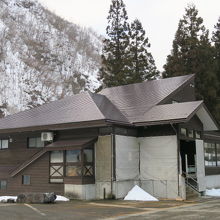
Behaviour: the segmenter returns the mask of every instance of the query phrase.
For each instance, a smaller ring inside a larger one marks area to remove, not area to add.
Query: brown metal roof
[[[188,120],[193,113],[202,105],[203,101],[195,101],[191,102],[177,103],[171,104],[157,105],[153,107],[142,116],[139,116],[134,122],[134,124],[146,124],[162,123],[165,121],[170,121],[168,122],[177,121],[184,121]]]
[[[107,121],[123,124],[127,124],[134,125],[131,123],[138,121],[141,115],[144,121],[145,114],[148,110],[157,105],[166,98],[182,87],[186,85],[189,81],[193,79],[194,75],[189,75],[185,76],[182,76],[158,80],[146,81],[146,82],[104,89],[98,94],[94,94],[90,92],[85,92],[43,105],[39,107],[14,114],[6,117],[0,120],[0,130],[1,132],[13,130],[14,131],[23,130],[31,128],[32,129],[43,128],[47,126],[53,127],[63,125],[82,123],[86,123],[85,126],[90,122]]]
[[[193,79],[194,75],[188,75],[186,76],[182,76],[157,80],[148,81],[141,83],[132,84],[128,85],[109,88],[107,88],[101,91],[100,94],[105,95],[123,114],[131,123],[136,120],[139,115],[144,115],[149,109],[158,104],[164,99],[166,98],[178,89],[186,84],[189,80]]]
[[[124,115],[104,96],[97,94],[93,94],[90,92],[84,92],[79,94],[64,98],[64,99],[52,102],[33,109],[28,110],[17,113],[6,117],[0,120],[0,130],[5,129],[10,129],[32,127],[50,125],[91,121],[106,120],[118,121],[128,123],[128,121]]]
[[[46,146],[46,148],[50,148],[63,147],[61,148],[70,147],[79,147],[79,146],[81,147],[89,145],[90,143],[94,143],[94,141],[98,138],[96,137],[94,138],[83,138],[79,139],[67,140],[56,141]]]

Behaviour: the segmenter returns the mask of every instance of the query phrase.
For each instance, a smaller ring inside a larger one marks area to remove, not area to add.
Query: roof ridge
[[[89,96],[92,100],[96,107],[103,117],[104,120],[105,118],[105,117],[104,115],[101,111],[97,105],[97,104],[94,99],[93,96],[98,94],[93,93],[90,91],[88,91]],[[103,95],[102,94],[102,96],[103,96]]]
[[[98,106],[95,100],[94,101],[94,96],[100,96],[104,99],[108,101],[120,114],[125,120],[127,122],[131,123],[128,119],[117,107],[117,106],[114,105],[111,101],[112,100],[110,100],[104,95],[95,93],[89,92],[90,97],[91,97],[95,104],[97,108],[101,113],[104,117],[105,119],[109,119],[110,118],[106,118],[104,114]]]
[[[183,75],[171,77],[166,78],[162,78],[150,80],[146,80],[142,82],[136,83],[131,83],[126,85],[122,85],[110,87],[105,88],[101,90],[98,94],[101,94],[101,92],[107,89],[117,88],[121,87],[125,87],[127,86],[140,84],[147,83],[155,81],[168,80],[169,78],[169,80],[173,78],[185,77],[189,77],[190,79],[194,77],[196,75],[194,74],[190,74],[186,75]]]

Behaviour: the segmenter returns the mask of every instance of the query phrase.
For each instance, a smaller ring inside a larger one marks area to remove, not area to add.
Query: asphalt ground
[[[131,202],[116,200],[94,201],[79,201],[61,202],[53,204],[8,204],[0,203],[0,219],[5,220],[33,220],[37,219],[58,220],[69,220],[67,219],[82,220],[86,219],[89,220],[97,219],[108,220],[115,220],[124,219],[131,220],[135,219],[139,220],[148,219],[152,220],[156,219],[171,220],[182,219],[186,220],[191,219],[206,219],[210,220],[215,219],[220,219],[220,198],[201,198],[196,201],[170,201],[166,200],[157,202]]]

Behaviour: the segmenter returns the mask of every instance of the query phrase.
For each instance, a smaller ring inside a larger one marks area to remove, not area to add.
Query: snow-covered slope
[[[98,87],[97,74],[100,64],[101,38],[93,31],[68,22],[62,19],[46,9],[41,4],[35,0],[0,0],[0,74],[1,78],[0,85],[0,108],[7,108],[7,113],[12,113],[21,110],[39,105],[49,101],[59,99],[67,95],[74,94],[87,89],[92,91]]]

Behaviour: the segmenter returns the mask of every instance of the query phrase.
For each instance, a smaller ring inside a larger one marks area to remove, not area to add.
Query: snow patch
[[[0,202],[5,202],[9,199],[13,199],[15,202],[17,200],[17,196],[0,196]],[[63,196],[57,195],[57,197],[55,201],[71,201],[69,199]]]
[[[57,195],[57,197],[55,201],[71,201],[69,199],[63,196]]]
[[[208,188],[205,192],[205,195],[210,196],[214,196],[218,197],[219,196],[220,198],[220,189],[213,189],[215,188],[208,190]]]
[[[158,201],[158,199],[157,199],[145,191],[141,188],[139,186],[135,185],[128,193],[126,197],[125,196],[124,200],[128,200],[143,201]]]
[[[5,202],[9,199],[13,199],[15,202],[17,198],[17,196],[0,196],[0,202],[4,202],[5,200]]]

